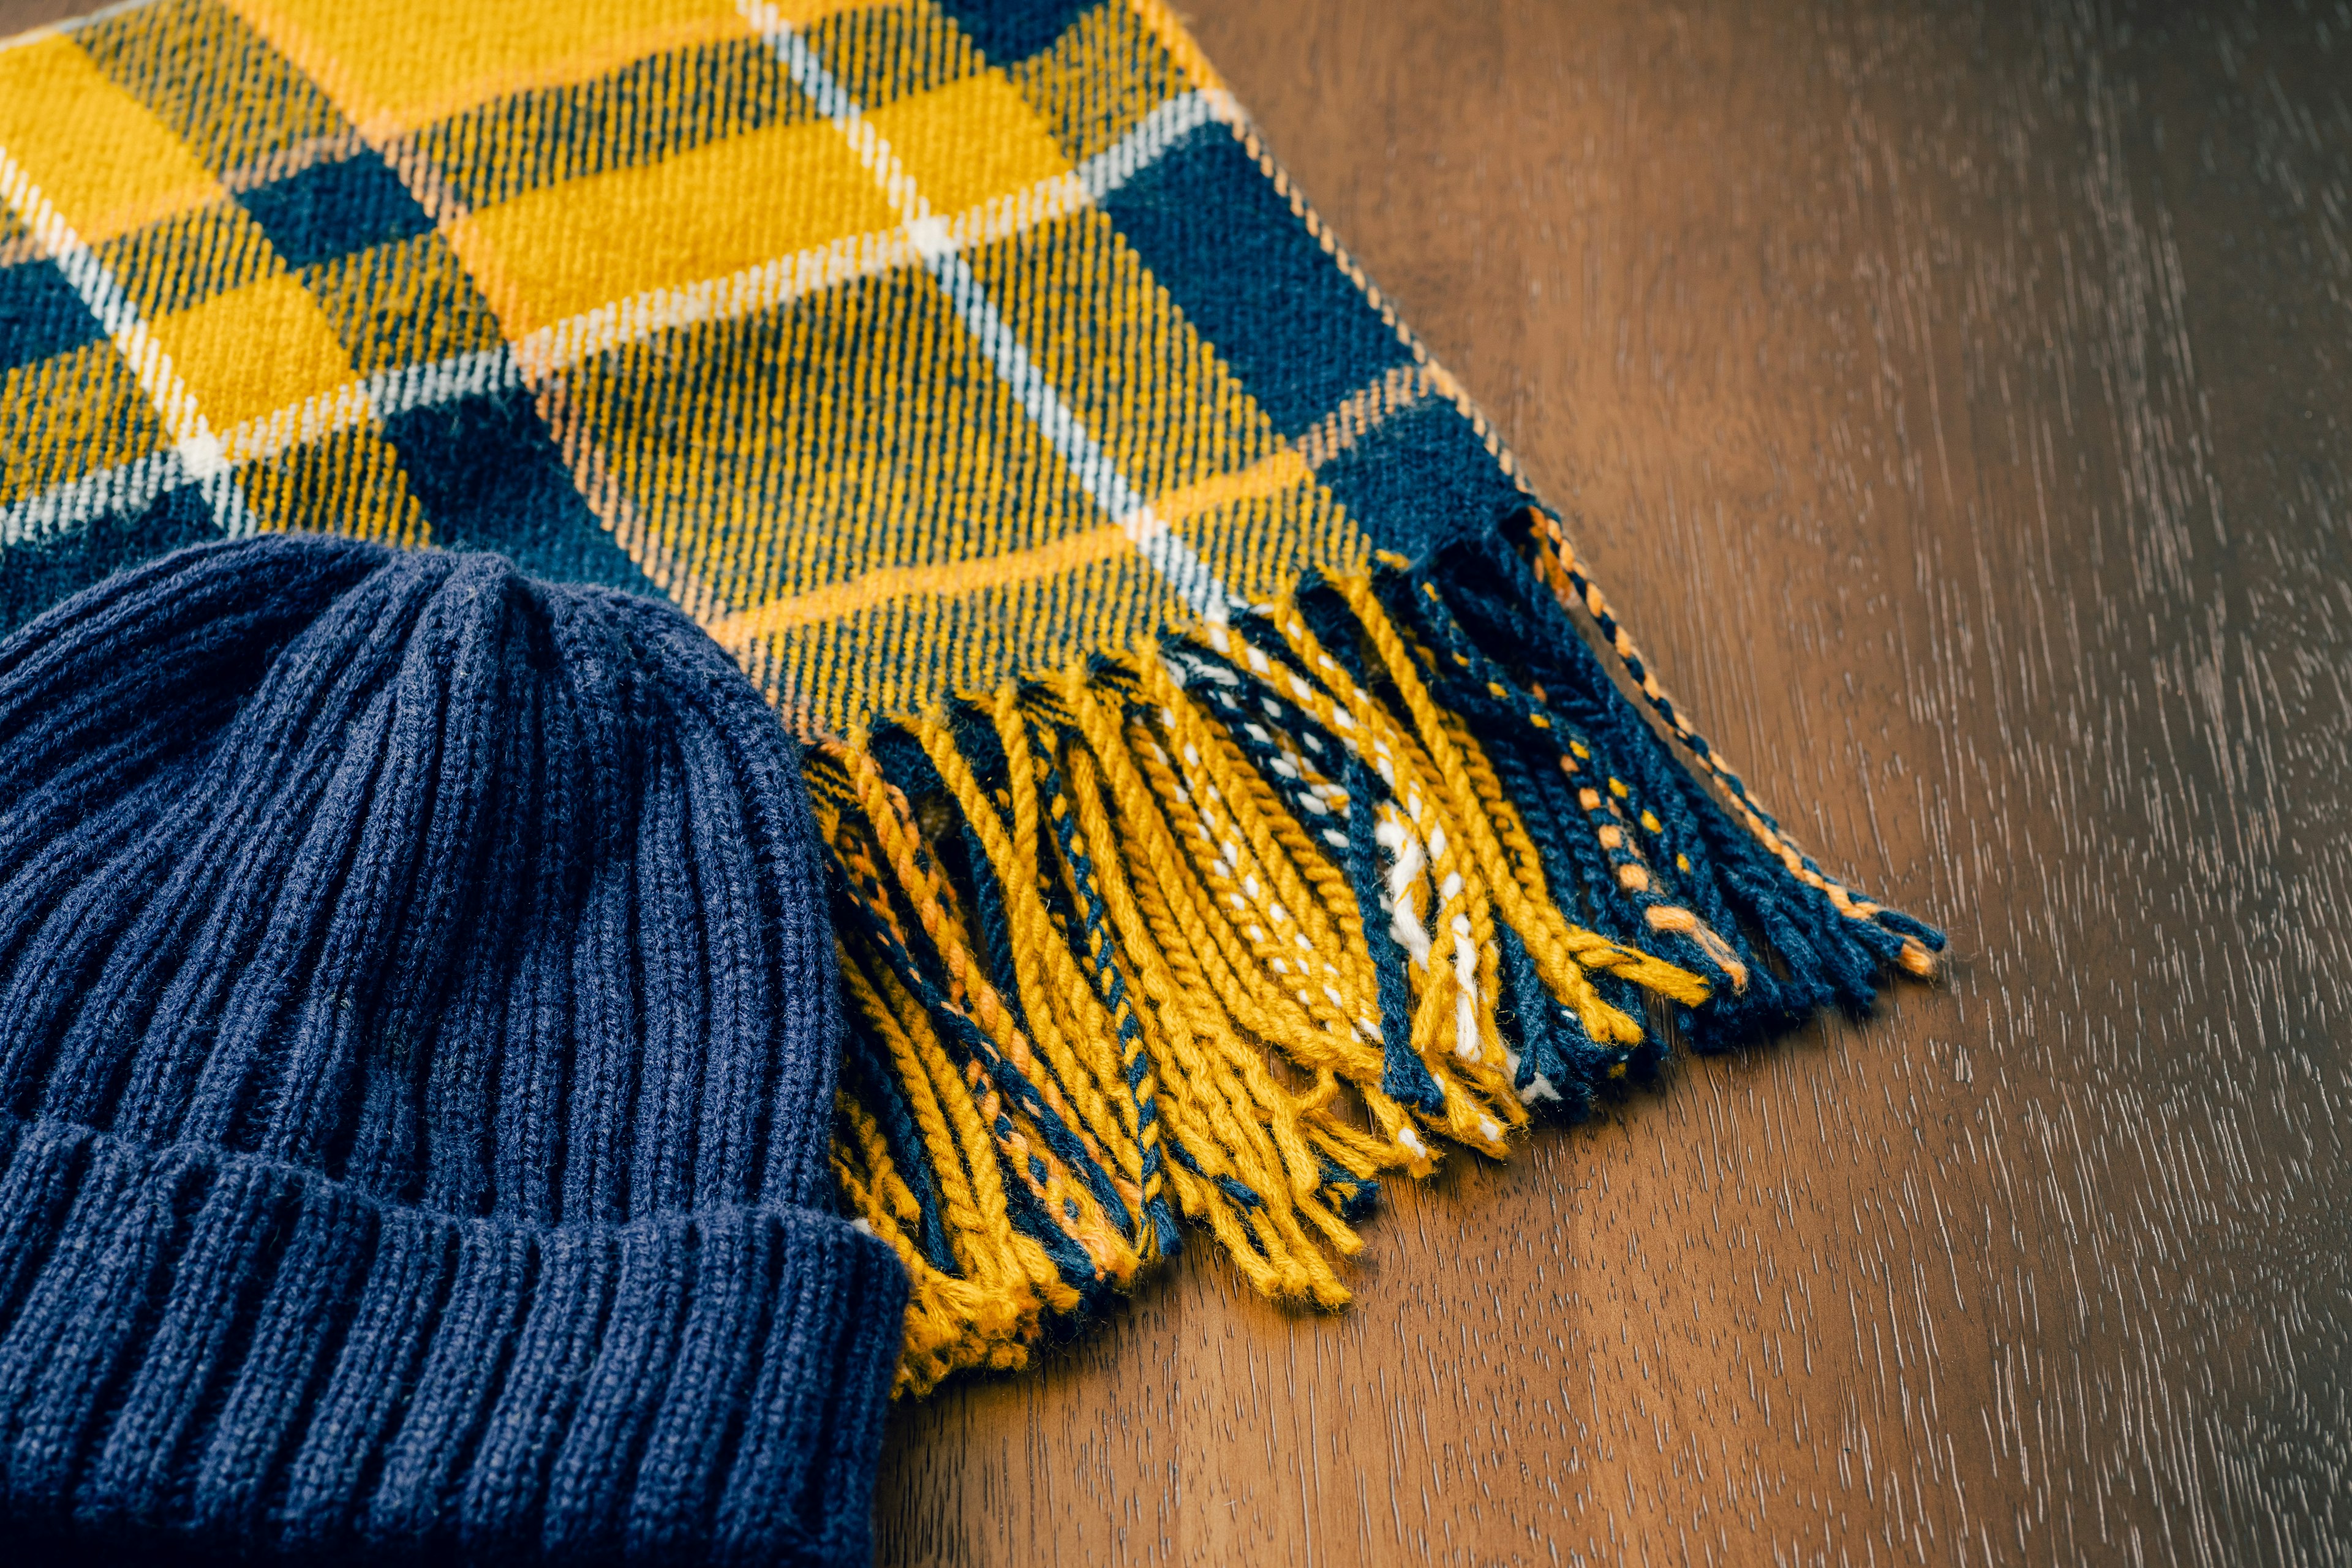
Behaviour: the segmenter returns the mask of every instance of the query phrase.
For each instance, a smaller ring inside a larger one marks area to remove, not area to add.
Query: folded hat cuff
[[[161,1531],[195,1543],[272,1541],[294,1555],[569,1560],[870,1562],[871,1485],[901,1327],[906,1277],[889,1248],[835,1216],[805,1209],[733,1205],[610,1224],[529,1225],[449,1216],[381,1200],[316,1173],[209,1147],[142,1148],[77,1124],[0,1117],[0,1490],[19,1520],[141,1540]]]

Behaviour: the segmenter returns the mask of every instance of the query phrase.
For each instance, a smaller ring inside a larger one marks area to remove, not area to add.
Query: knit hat
[[[891,1250],[830,1212],[827,1155],[840,1025],[819,855],[792,739],[717,647],[668,606],[602,589],[534,582],[487,553],[397,552],[344,540],[272,537],[186,551],[89,589],[0,645],[0,1502],[10,1535],[371,1561],[869,1561],[870,1491],[907,1285]]]

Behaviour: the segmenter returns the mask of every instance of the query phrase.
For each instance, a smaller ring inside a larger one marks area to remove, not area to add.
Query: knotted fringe
[[[1535,1108],[1579,1116],[1604,1086],[1655,1062],[1662,1024],[1698,1050],[1718,1049],[1832,1004],[1866,1008],[1885,964],[1928,975],[1939,934],[1846,890],[1794,846],[1661,690],[1549,517],[1528,512],[1513,530],[1452,545],[1418,567],[1387,557],[1366,577],[1310,581],[1283,602],[880,730],[813,746],[806,769],[835,863],[839,956],[853,1022],[838,1103],[835,1169],[853,1210],[898,1250],[914,1279],[898,1388],[920,1394],[960,1367],[1017,1367],[1049,1324],[1082,1314],[1180,1244],[1179,1215],[1206,1225],[1260,1291],[1331,1308],[1349,1300],[1333,1259],[1354,1255],[1380,1172],[1431,1173],[1444,1139],[1496,1156]],[[1581,605],[1657,721],[1647,719],[1560,608]]]

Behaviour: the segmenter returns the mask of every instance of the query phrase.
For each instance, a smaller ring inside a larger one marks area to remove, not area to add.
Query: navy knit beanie
[[[286,536],[188,551],[97,586],[0,644],[0,1537],[128,1547],[151,1562],[190,1552],[389,1562],[867,1562],[872,1481],[906,1290],[896,1257],[829,1211],[828,1140],[839,1025],[817,846],[789,735],[714,644],[663,604],[523,578],[500,559]]]

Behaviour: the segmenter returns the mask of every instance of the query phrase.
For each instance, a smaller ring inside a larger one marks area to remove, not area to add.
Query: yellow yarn
[[[1538,571],[1563,605],[1582,606],[1602,626],[1612,649],[1638,677],[1639,688],[1672,725],[1689,754],[1719,786],[1716,796],[1794,878],[1823,892],[1842,914],[1864,921],[1883,911],[1884,906],[1853,896],[1843,885],[1807,864],[1801,851],[1751,806],[1738,775],[1710,744],[1703,744],[1645,664],[1629,633],[1617,622],[1598,585],[1579,569],[1573,549],[1557,521],[1539,511],[1529,513],[1551,549],[1534,552]],[[1936,956],[1916,938],[1905,937],[1897,960],[1906,971],[1924,979],[1937,972]]]
[[[1038,888],[1043,863],[1038,847],[1034,779],[1017,764],[1012,771],[1011,802],[1014,819],[1011,833],[981,790],[942,721],[933,718],[916,726],[915,732],[976,832],[1008,900],[1016,983],[1024,1015],[1053,1073],[1042,1081],[1046,1104],[1067,1120],[1098,1159],[1108,1161],[1126,1176],[1130,1202],[1139,1199],[1140,1152],[1134,1122],[1114,1071],[1106,1077],[1101,1043],[1112,1037],[1111,1023],[1077,969],[1066,940],[1052,930]],[[1077,1104],[1075,1117],[1064,1101],[1059,1085],[1067,1085]]]
[[[1037,687],[1009,684],[906,728],[939,790],[917,806],[887,778],[866,735],[814,748],[810,779],[856,919],[841,928],[841,969],[853,1017],[901,1097],[892,1122],[845,1089],[835,1170],[846,1201],[905,1261],[914,1286],[899,1388],[919,1393],[961,1367],[1019,1365],[1050,1318],[1077,1309],[1084,1289],[1121,1286],[1160,1252],[1163,1211],[1202,1224],[1254,1288],[1275,1297],[1336,1308],[1350,1296],[1335,1263],[1364,1245],[1341,1208],[1380,1171],[1431,1172],[1445,1138],[1498,1156],[1525,1116],[1502,1034],[1498,926],[1512,927],[1552,995],[1604,1044],[1636,1044],[1641,1026],[1595,991],[1590,976],[1607,973],[1686,1004],[1706,994],[1695,975],[1575,926],[1555,903],[1533,844],[1468,728],[1432,700],[1411,646],[1360,579],[1339,585],[1399,710],[1355,682],[1286,602],[1271,622],[1310,678],[1276,665],[1222,626],[1199,628],[1209,652],[1143,647],[1131,665],[1097,661]],[[1342,762],[1249,724],[1251,744],[1188,686],[1212,654],[1278,694],[1365,762],[1391,793],[1376,802],[1353,799],[1339,779]],[[1365,926],[1373,892],[1401,947],[1410,1052],[1436,1090],[1424,1107],[1387,1093],[1381,973]],[[1364,809],[1387,861],[1378,889],[1359,889],[1337,829]],[[990,937],[950,870],[969,854],[995,900]],[[906,1161],[919,1160],[935,1197],[922,1198]],[[1702,930],[1653,923],[1705,943]]]

